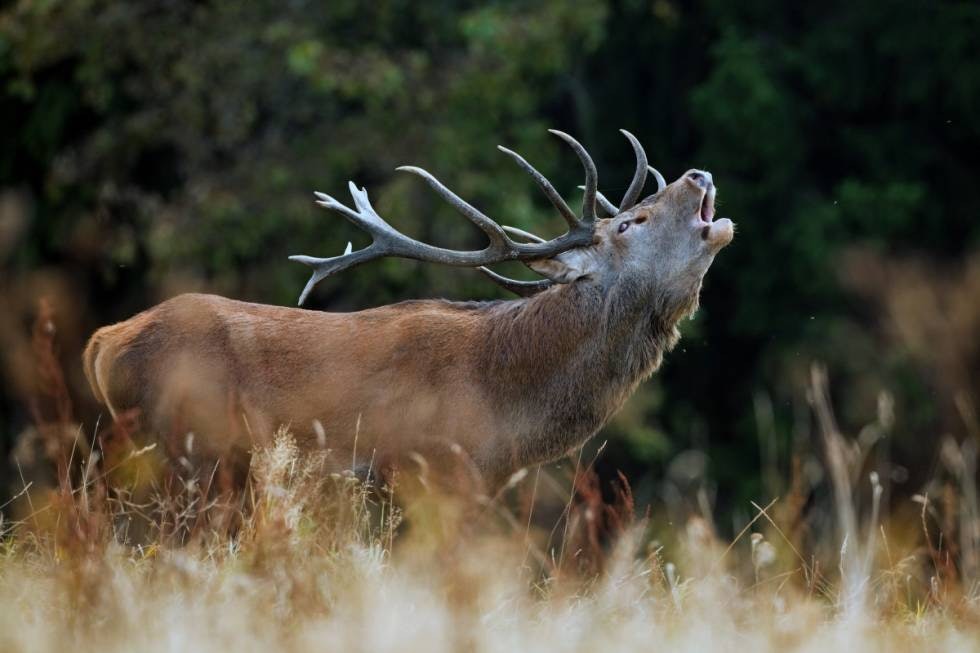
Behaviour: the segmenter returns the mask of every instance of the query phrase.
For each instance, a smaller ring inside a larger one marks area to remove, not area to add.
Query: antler
[[[638,200],[643,189],[647,174],[647,158],[644,149],[636,137],[625,129],[620,129],[621,133],[627,138],[633,148],[636,159],[636,166],[634,176],[618,208],[617,213],[625,211],[633,207]]]
[[[525,281],[513,279],[499,274],[484,266],[481,266],[476,269],[487,277],[492,281],[503,288],[520,296],[525,297],[536,294],[553,286],[556,282],[549,279],[545,279],[533,281]]]
[[[466,218],[484,232],[489,242],[483,250],[461,251],[441,248],[411,238],[396,230],[375,211],[370,202],[366,190],[349,181],[349,188],[354,204],[353,210],[325,193],[316,192],[317,204],[340,213],[354,224],[371,235],[372,241],[368,247],[353,252],[350,245],[341,256],[325,258],[297,255],[288,258],[311,266],[314,271],[299,298],[301,306],[315,285],[328,276],[375,259],[392,256],[456,266],[477,268],[503,287],[523,295],[532,294],[553,285],[553,281],[521,282],[494,273],[482,266],[510,260],[529,261],[551,257],[571,249],[591,244],[594,232],[597,201],[611,216],[634,206],[640,195],[649,169],[657,178],[660,189],[665,185],[661,176],[647,165],[647,158],[638,140],[626,130],[621,130],[632,146],[637,160],[636,171],[632,181],[618,208],[598,191],[598,177],[595,164],[583,146],[571,136],[558,130],[548,130],[568,144],[579,158],[585,171],[584,195],[581,218],[576,215],[549,181],[520,155],[502,146],[498,147],[531,176],[568,224],[568,231],[558,238],[546,240],[515,228],[500,225],[458,196],[425,170],[410,165],[397,168],[420,176],[444,199]],[[529,242],[519,242],[510,238],[510,233]]]
[[[662,191],[667,185],[666,181],[661,173],[656,169],[652,166],[647,166],[649,173],[653,175],[657,181],[658,185],[658,192]]]
[[[648,172],[654,174],[658,181],[658,192],[664,188],[666,184],[659,172],[652,167],[648,165],[646,154],[640,143],[633,134],[624,129],[619,130],[626,137],[632,146],[636,157],[636,167],[634,176],[621,202],[618,207],[601,193],[596,191],[596,198],[599,204],[608,215],[614,216],[633,207],[638,200],[643,189]],[[584,190],[584,185],[578,187]]]
[[[297,255],[288,258],[312,266],[313,273],[300,296],[299,305],[303,304],[315,284],[328,276],[375,259],[393,256],[463,267],[475,267],[511,260],[527,261],[551,257],[573,248],[591,244],[594,231],[597,176],[595,165],[583,146],[567,134],[554,130],[548,130],[570,145],[581,160],[586,173],[586,189],[581,218],[576,217],[548,180],[517,154],[502,148],[530,173],[568,223],[568,231],[557,238],[540,242],[514,242],[501,226],[447,188],[428,172],[408,165],[397,169],[421,176],[438,194],[485,233],[490,243],[483,249],[476,251],[461,251],[442,248],[413,239],[396,230],[375,211],[370,202],[366,190],[350,182],[349,188],[354,204],[353,210],[325,193],[315,192],[318,204],[341,214],[351,222],[371,235],[372,243],[363,249],[346,252],[340,256],[325,258]]]

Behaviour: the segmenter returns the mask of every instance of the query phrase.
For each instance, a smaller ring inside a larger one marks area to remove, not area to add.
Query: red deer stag
[[[114,415],[136,413],[143,430],[160,434],[195,434],[195,446],[217,455],[248,450],[255,438],[266,438],[281,425],[288,425],[303,446],[327,448],[342,465],[393,464],[402,456],[420,453],[433,468],[451,456],[463,457],[491,489],[521,467],[554,459],[583,443],[601,428],[678,341],[677,323],[696,309],[702,280],[716,253],[733,239],[733,223],[727,219],[714,220],[715,187],[708,171],[690,170],[670,185],[648,163],[640,143],[625,130],[637,158],[636,173],[618,207],[597,191],[597,170],[587,151],[567,133],[551,131],[573,148],[586,170],[582,216],[576,216],[549,181],[516,152],[499,148],[532,177],[568,224],[567,233],[551,240],[496,223],[418,167],[399,168],[420,176],[443,198],[487,235],[488,245],[480,251],[455,251],[420,242],[401,234],[373,209],[365,189],[350,184],[353,209],[320,192],[316,203],[339,213],[373,237],[369,247],[330,258],[290,257],[314,268],[298,303],[325,277],[372,260],[391,256],[477,269],[522,298],[483,302],[412,301],[344,314],[247,303],[210,295],[191,294],[174,297],[124,322],[97,330],[86,347],[83,364],[94,394]],[[544,278],[533,282],[513,281],[483,266],[509,260],[521,261]],[[657,192],[639,201],[648,172],[658,180]]]

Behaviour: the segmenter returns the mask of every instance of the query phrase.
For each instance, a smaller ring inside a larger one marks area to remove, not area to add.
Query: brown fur
[[[98,330],[84,352],[85,368],[96,397],[117,414],[137,407],[144,414],[144,427],[164,434],[183,428],[207,437],[206,446],[221,452],[229,446],[251,447],[246,435],[264,439],[284,423],[312,447],[318,419],[326,435],[325,445],[342,461],[353,460],[356,431],[359,461],[384,460],[403,451],[458,443],[484,474],[497,479],[524,465],[559,456],[594,433],[659,363],[661,352],[677,338],[670,329],[651,318],[646,332],[618,333],[618,344],[606,338],[623,327],[600,321],[601,298],[575,284],[560,286],[532,298],[496,303],[455,303],[439,301],[412,301],[346,315],[251,304],[209,295],[181,295],[121,323]],[[241,424],[228,424],[229,402]],[[561,318],[575,314],[573,323]]]

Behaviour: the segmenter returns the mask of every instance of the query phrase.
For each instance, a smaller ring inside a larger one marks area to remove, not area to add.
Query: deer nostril
[[[688,177],[694,181],[700,186],[705,186],[707,181],[705,176],[703,173],[695,171],[688,174]]]

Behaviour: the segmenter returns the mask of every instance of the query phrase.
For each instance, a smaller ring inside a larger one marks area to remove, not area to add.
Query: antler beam
[[[593,232],[592,223],[582,222],[580,226],[557,238],[539,243],[519,243],[511,240],[497,224],[495,229],[484,223],[478,222],[476,216],[481,214],[474,208],[461,200],[453,205],[492,237],[487,247],[477,251],[461,251],[442,248],[413,239],[397,231],[375,212],[364,188],[359,189],[351,182],[349,186],[356,210],[349,208],[328,195],[317,192],[317,204],[338,212],[372,236],[372,242],[368,247],[335,257],[321,258],[302,255],[291,256],[290,259],[313,267],[314,271],[299,299],[299,305],[303,304],[316,283],[331,275],[372,260],[393,256],[462,267],[474,267],[511,260],[533,260],[551,257],[575,247],[587,246],[592,242]]]
[[[482,250],[462,251],[443,248],[413,239],[396,230],[375,211],[365,189],[348,182],[354,207],[348,207],[327,194],[316,192],[316,204],[337,212],[371,236],[371,245],[353,252],[350,247],[340,256],[321,258],[303,255],[289,256],[290,260],[312,266],[313,272],[298,300],[303,304],[315,285],[326,277],[369,261],[385,257],[399,257],[455,266],[478,268],[499,284],[521,294],[533,293],[550,286],[552,282],[520,282],[508,279],[481,267],[486,265],[511,260],[530,261],[548,258],[577,247],[590,246],[594,235],[597,201],[608,212],[614,214],[635,204],[642,190],[648,167],[645,153],[636,138],[626,130],[621,130],[633,147],[637,160],[636,172],[619,208],[597,192],[598,176],[595,163],[581,144],[568,134],[555,130],[548,131],[567,143],[581,160],[585,173],[584,195],[581,218],[576,215],[549,181],[519,154],[503,147],[498,147],[531,176],[568,224],[568,231],[557,238],[546,240],[510,227],[503,227],[454,193],[427,171],[413,166],[404,166],[397,169],[421,176],[434,191],[487,236],[489,244]],[[512,234],[531,242],[517,242],[508,235]],[[663,179],[654,171],[660,183]]]

